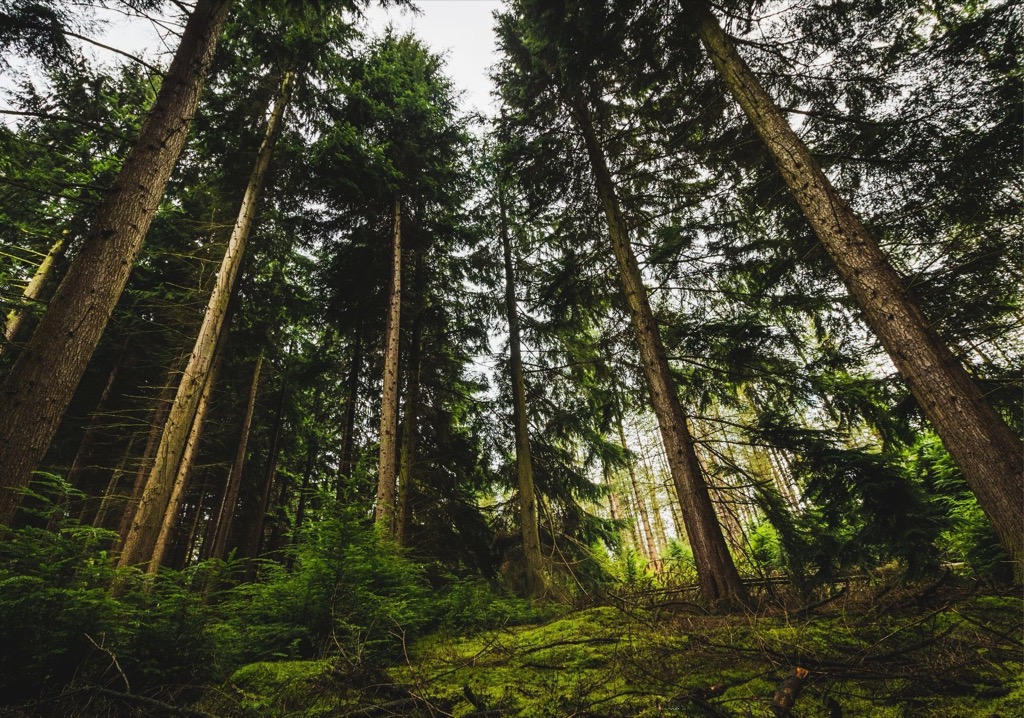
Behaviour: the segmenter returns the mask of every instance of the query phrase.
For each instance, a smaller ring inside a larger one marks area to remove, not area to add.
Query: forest
[[[505,0],[494,13],[493,111],[466,112],[444,56],[412,32],[370,29],[372,7],[418,10],[407,0],[0,0],[0,590],[0,718],[171,716],[234,718],[416,716],[1019,717],[1024,709],[1024,322],[1024,2],[1013,0]],[[167,51],[143,57],[105,44],[100,12],[159,25]]]

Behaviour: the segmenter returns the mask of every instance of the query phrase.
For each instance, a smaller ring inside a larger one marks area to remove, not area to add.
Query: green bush
[[[437,622],[440,629],[452,634],[463,634],[505,626],[520,625],[537,620],[541,614],[526,600],[499,594],[487,582],[480,580],[464,579],[453,582],[437,601],[434,607]]]

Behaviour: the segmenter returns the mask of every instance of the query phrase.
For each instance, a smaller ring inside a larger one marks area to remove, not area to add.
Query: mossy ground
[[[854,590],[806,615],[777,606],[752,613],[717,616],[649,600],[644,608],[603,606],[569,612],[545,624],[494,629],[468,636],[434,634],[411,644],[404,659],[373,679],[356,681],[330,661],[254,664],[238,671],[230,683],[202,706],[216,715],[293,717],[394,715],[555,717],[560,716],[773,716],[770,702],[781,681],[799,664],[811,673],[791,715],[796,718],[838,715],[888,718],[976,716],[1014,718],[1024,714],[1024,679],[1022,675],[1022,600],[1014,595],[985,595],[961,585],[940,589]]]

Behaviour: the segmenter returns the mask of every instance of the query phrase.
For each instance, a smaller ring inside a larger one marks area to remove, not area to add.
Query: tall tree
[[[158,96],[118,176],[92,220],[90,231],[50,302],[34,334],[0,388],[0,401],[5,409],[0,413],[0,523],[9,524],[20,502],[20,493],[44,455],[122,292],[183,146],[231,0],[199,0],[189,17],[181,41]]]
[[[1024,471],[1021,464],[1022,444],[988,402],[957,359],[939,337],[893,267],[846,201],[840,197],[802,140],[794,132],[769,94],[765,91],[711,11],[702,3],[689,3],[698,23],[700,37],[721,77],[758,132],[803,213],[833,261],[840,276],[932,425],[953,457],[1016,564],[1017,579],[1024,579],[1024,497],[1020,489]]]

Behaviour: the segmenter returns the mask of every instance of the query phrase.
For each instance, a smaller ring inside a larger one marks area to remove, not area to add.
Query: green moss
[[[226,695],[222,697],[232,705],[233,713],[255,718],[285,718],[292,716],[307,718],[330,714],[342,706],[347,705],[346,692],[338,687],[334,678],[334,665],[332,661],[321,660],[317,661],[299,661],[265,662],[250,664],[238,669],[231,677]]]

